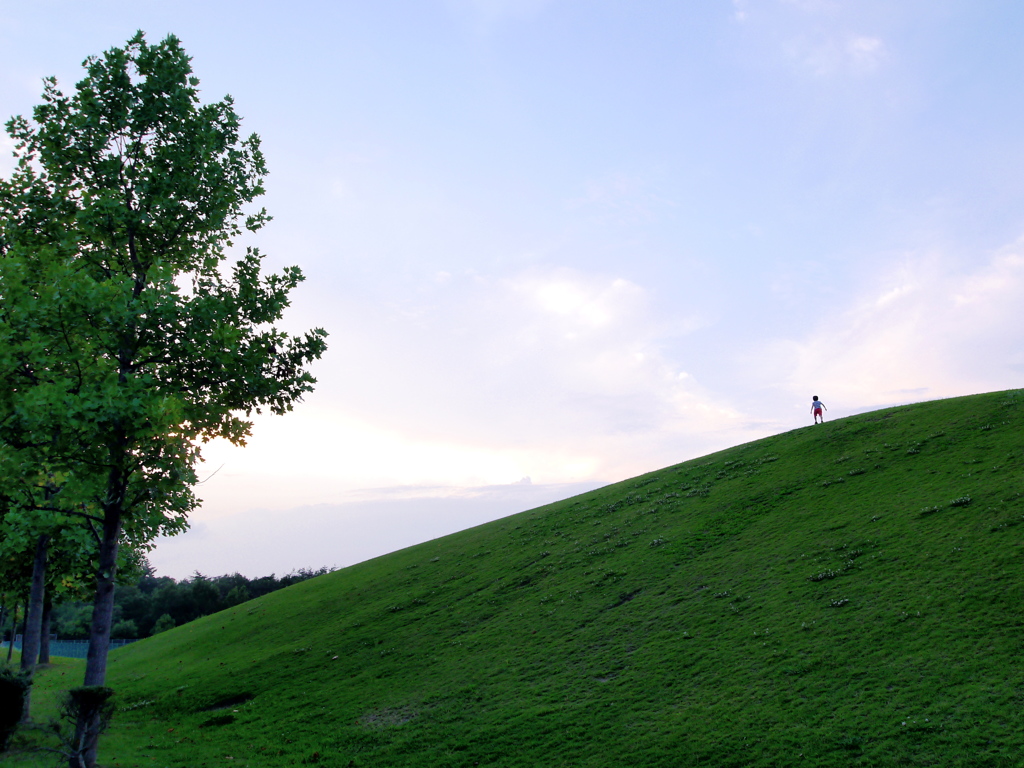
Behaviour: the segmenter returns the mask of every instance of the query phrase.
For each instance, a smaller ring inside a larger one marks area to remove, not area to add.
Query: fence
[[[77,658],[83,659],[87,657],[88,640],[60,640],[50,639],[50,655],[54,657]],[[137,641],[134,639],[111,639],[109,647],[111,651]],[[22,638],[20,634],[15,636],[14,648],[21,651]],[[6,650],[11,643],[5,640],[0,647]]]

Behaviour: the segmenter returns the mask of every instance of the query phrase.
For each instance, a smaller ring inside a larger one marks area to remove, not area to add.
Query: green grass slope
[[[102,749],[106,765],[436,766],[1015,766],[1024,764],[1024,391],[1009,391],[883,410],[763,439],[359,564],[174,630],[112,654],[110,684],[118,688],[122,710]]]

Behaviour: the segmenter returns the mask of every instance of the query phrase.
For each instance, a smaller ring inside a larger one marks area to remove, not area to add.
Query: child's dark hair
[[[816,401],[818,400],[818,396],[817,395],[813,395],[815,396],[812,396],[812,400]]]

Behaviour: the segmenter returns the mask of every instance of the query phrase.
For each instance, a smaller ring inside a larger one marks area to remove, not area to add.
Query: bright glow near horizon
[[[0,114],[27,114],[39,100],[42,76],[55,75],[67,90],[80,78],[80,60],[126,41],[140,27],[154,41],[171,31],[183,40],[208,100],[232,93],[246,129],[260,134],[271,171],[265,203],[275,220],[251,242],[268,254],[268,268],[299,263],[309,279],[296,293],[288,328],[325,327],[331,333],[316,392],[285,418],[259,418],[247,448],[209,445],[194,532],[159,545],[152,558],[161,573],[241,571],[250,575],[349,562],[721,448],[810,423],[809,396],[819,394],[833,418],[879,406],[1021,386],[1024,375],[1024,157],[1021,25],[1024,7],[953,0],[841,3],[825,0],[739,0],[705,3],[550,0],[454,0],[266,3],[0,2]],[[0,137],[0,174],[10,171],[10,140]]]

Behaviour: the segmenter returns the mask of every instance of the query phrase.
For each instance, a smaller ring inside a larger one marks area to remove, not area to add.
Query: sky
[[[810,425],[810,398],[819,395],[830,419],[889,405],[1019,387],[1024,379],[1024,136],[1024,5],[1010,0],[445,0],[313,1],[0,0],[0,117],[30,113],[51,74],[70,91],[86,57],[119,45],[141,28],[153,42],[173,32],[191,56],[206,102],[232,94],[246,131],[260,134],[270,170],[263,202],[275,220],[246,243],[266,252],[268,270],[298,264],[306,276],[283,325],[293,332],[321,326],[330,333],[328,352],[313,368],[318,388],[285,417],[258,417],[246,447],[208,444],[190,532],[159,543],[149,558],[161,575],[266,573],[348,564],[740,443]],[[11,141],[0,137],[0,175],[11,172]]]

